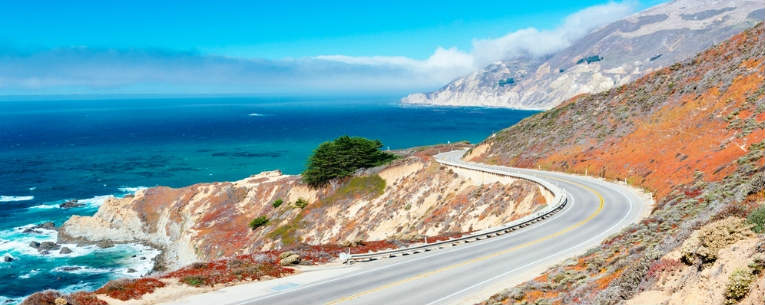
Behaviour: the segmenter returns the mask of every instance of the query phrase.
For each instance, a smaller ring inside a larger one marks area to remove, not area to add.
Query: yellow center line
[[[326,303],[327,305],[343,303],[357,298],[416,280],[425,278],[435,274],[453,269],[470,264],[487,260],[497,256],[504,255],[522,248],[528,247],[550,239],[554,238],[571,231],[581,226],[590,221],[600,213],[604,206],[604,199],[600,193],[593,189],[585,185],[568,180],[548,176],[548,178],[566,182],[577,185],[593,193],[599,198],[600,204],[596,211],[595,211],[585,219],[559,231],[529,242],[524,243],[513,247],[483,256],[446,266],[432,271],[426,272],[383,285],[348,296],[337,299]]]

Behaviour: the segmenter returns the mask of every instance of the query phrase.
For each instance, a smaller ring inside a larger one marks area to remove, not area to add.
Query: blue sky
[[[278,93],[298,90],[310,92],[400,91],[432,89],[455,77],[469,72],[489,62],[524,52],[538,53],[551,52],[583,34],[567,27],[592,28],[660,2],[548,1],[222,1],[134,1],[3,1],[0,19],[0,95],[18,94],[195,93]],[[504,37],[529,29],[542,33],[556,33],[550,46],[539,50],[530,50],[512,40],[497,44]],[[306,75],[323,79],[308,79]]]

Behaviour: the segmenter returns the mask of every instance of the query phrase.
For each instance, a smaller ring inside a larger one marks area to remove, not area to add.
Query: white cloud
[[[587,8],[567,16],[557,28],[549,30],[530,28],[518,30],[497,38],[474,40],[471,51],[439,47],[428,58],[420,60],[402,56],[380,56],[358,57],[339,55],[328,55],[297,59],[273,60],[232,58],[174,51],[91,49],[84,47],[54,49],[31,52],[19,52],[0,48],[0,94],[121,93],[218,93],[373,92],[403,92],[431,89],[497,60],[520,56],[541,56],[564,48],[593,29],[626,16],[634,10],[635,4],[612,2]]]
[[[611,2],[601,5],[591,6],[567,16],[559,26],[551,30],[541,30],[531,27],[518,30],[497,38],[483,39],[474,39],[471,51],[465,52],[453,47],[449,48],[438,47],[431,56],[423,60],[417,60],[406,57],[387,57],[383,56],[365,57],[355,57],[339,55],[321,56],[315,57],[318,59],[341,62],[349,64],[373,66],[394,66],[411,72],[415,74],[430,75],[439,81],[448,81],[493,62],[500,60],[526,56],[535,57],[547,55],[565,48],[594,29],[620,19],[634,12],[636,7],[634,2]]]
[[[515,31],[498,38],[488,39],[477,39],[473,41],[473,49],[471,53],[478,65],[484,65],[499,60],[522,56],[528,56],[535,57],[547,55],[567,47],[594,29],[625,17],[635,12],[636,6],[634,2],[610,2],[606,4],[591,6],[567,16],[559,26],[551,30],[541,30],[531,27]]]

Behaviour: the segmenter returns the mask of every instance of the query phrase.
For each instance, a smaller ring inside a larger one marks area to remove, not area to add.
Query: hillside
[[[485,303],[612,304],[633,298],[629,304],[725,303],[760,304],[765,293],[764,258],[760,256],[765,248],[765,236],[753,232],[744,217],[764,218],[765,191],[765,46],[764,27],[761,23],[689,59],[651,73],[631,83],[601,93],[576,96],[551,110],[530,117],[490,137],[466,154],[465,159],[478,162],[570,172],[626,181],[654,192],[657,204],[649,218],[606,240],[599,247],[549,270],[536,279],[496,295]],[[742,277],[752,280],[741,289],[755,288],[746,297],[734,298],[730,289]]]
[[[504,107],[526,109],[548,109],[576,95],[584,93],[595,93],[628,83],[647,73],[693,56],[697,53],[765,19],[765,4],[761,1],[739,0],[677,0],[664,4],[658,5],[598,29],[576,41],[569,47],[543,58],[514,58],[492,64],[480,70],[458,79],[433,92],[412,94],[402,99],[402,103],[436,105]]]
[[[102,205],[93,217],[73,216],[59,230],[60,241],[97,242],[141,242],[163,250],[161,263],[164,268],[175,269],[192,263],[278,249],[302,249],[310,245],[327,245],[348,244],[359,241],[398,240],[403,241],[421,239],[422,235],[435,236],[463,233],[495,226],[524,216],[543,205],[552,195],[541,186],[524,180],[480,174],[468,170],[450,169],[433,162],[430,153],[457,147],[453,145],[410,152],[389,165],[369,170],[358,175],[322,188],[311,188],[301,182],[299,176],[283,175],[277,171],[261,173],[239,181],[199,184],[178,189],[158,187],[140,191],[131,197],[110,199]],[[261,215],[268,222],[252,230],[248,223]]]

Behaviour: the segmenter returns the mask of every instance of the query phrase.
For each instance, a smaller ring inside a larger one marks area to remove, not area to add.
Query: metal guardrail
[[[440,249],[450,246],[455,246],[461,243],[467,243],[497,236],[512,232],[550,217],[557,212],[563,209],[567,203],[567,197],[562,189],[544,180],[534,176],[518,173],[514,173],[500,167],[488,167],[475,165],[461,160],[446,160],[442,158],[448,154],[453,154],[457,153],[453,151],[436,155],[435,160],[441,164],[473,170],[493,174],[518,178],[531,181],[541,185],[550,191],[554,196],[552,203],[547,205],[542,209],[524,217],[504,224],[496,227],[487,229],[457,238],[414,246],[390,250],[358,254],[342,255],[341,259],[347,262],[376,260],[376,259],[408,255]]]

